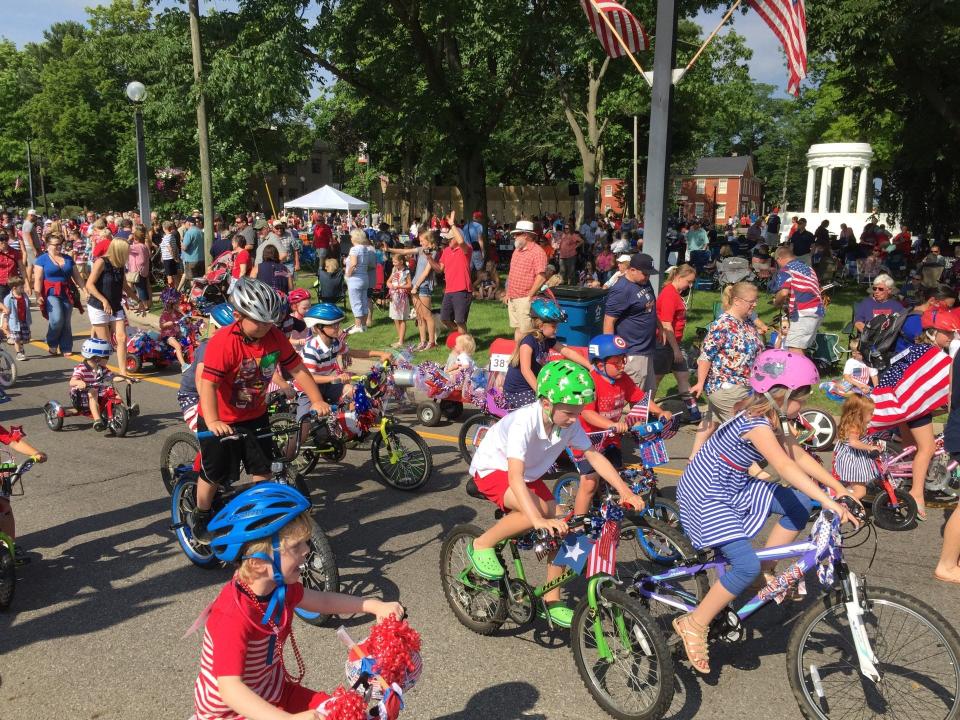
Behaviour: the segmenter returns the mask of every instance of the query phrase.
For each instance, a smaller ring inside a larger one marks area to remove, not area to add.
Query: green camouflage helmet
[[[550,402],[582,406],[595,400],[595,387],[589,371],[574,362],[565,359],[547,363],[540,371],[537,378],[537,396],[547,398]]]

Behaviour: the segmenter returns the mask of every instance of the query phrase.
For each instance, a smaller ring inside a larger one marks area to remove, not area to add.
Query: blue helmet
[[[627,344],[620,336],[613,334],[602,334],[591,338],[588,349],[590,361],[605,360],[610,357],[618,356],[627,354]]]
[[[209,314],[213,322],[219,327],[223,327],[234,322],[234,307],[228,303],[221,303],[210,309]]]
[[[96,338],[89,338],[82,343],[81,350],[81,356],[88,359],[96,357],[109,358],[113,349],[111,343],[105,340]]]
[[[217,558],[226,562],[238,561],[242,548],[249,542],[271,538],[278,535],[280,530],[298,516],[311,507],[311,502],[293,487],[274,482],[262,482],[238,494],[208,522],[208,529],[213,535],[210,545]]]
[[[530,313],[531,317],[547,322],[556,323],[561,323],[567,321],[567,315],[557,303],[543,298],[537,298],[531,304]]]
[[[324,325],[330,325],[338,323],[344,320],[346,314],[338,307],[330,303],[319,303],[311,306],[304,315],[304,321],[309,328],[317,324]]]

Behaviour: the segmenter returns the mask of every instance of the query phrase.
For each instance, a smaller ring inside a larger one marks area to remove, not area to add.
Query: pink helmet
[[[781,386],[791,390],[809,386],[815,386],[819,381],[819,374],[813,362],[805,356],[780,349],[771,349],[760,353],[754,362],[751,373],[750,384],[755,393],[762,394],[768,392],[776,386]]]

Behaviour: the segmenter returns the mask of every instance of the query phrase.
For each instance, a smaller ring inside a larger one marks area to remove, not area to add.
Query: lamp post
[[[141,222],[146,225],[150,222],[150,207],[143,124],[141,105],[146,96],[146,89],[143,83],[136,81],[131,81],[126,88],[127,96],[134,106],[135,131],[136,135],[136,151],[138,182],[138,194]]]

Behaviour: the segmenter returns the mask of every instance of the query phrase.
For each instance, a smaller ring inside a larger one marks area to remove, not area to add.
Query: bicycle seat
[[[479,499],[487,499],[479,490],[474,479],[470,478],[467,483],[465,488],[468,495],[474,498]]]

